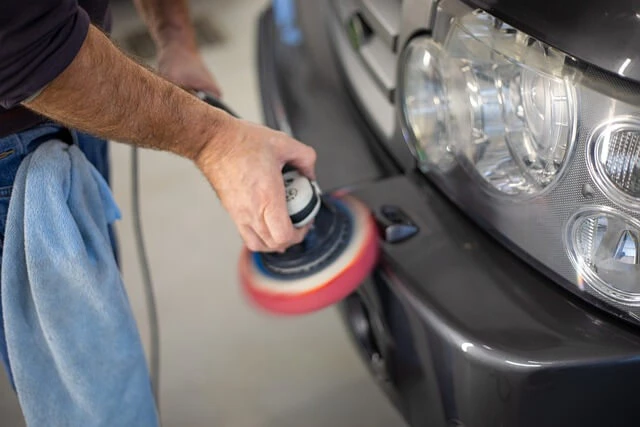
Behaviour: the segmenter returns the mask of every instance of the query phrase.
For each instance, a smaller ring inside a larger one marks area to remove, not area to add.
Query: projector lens
[[[569,223],[566,239],[567,250],[578,274],[577,283],[582,284],[586,283],[600,292],[605,298],[611,302],[629,305],[640,305],[640,271],[639,256],[640,226],[636,220],[612,209],[603,207],[583,210],[576,214]]]

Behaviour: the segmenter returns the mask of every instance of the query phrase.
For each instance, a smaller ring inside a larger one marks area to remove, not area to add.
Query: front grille
[[[346,75],[347,80],[359,99],[360,106],[371,120],[373,126],[385,140],[392,136],[395,126],[394,100],[396,85],[396,72],[398,43],[401,27],[402,0],[332,0],[333,12],[329,17],[330,31],[338,56]]]
[[[402,0],[334,0],[334,5],[343,30],[350,41],[354,55],[359,57],[366,67],[379,89],[384,95],[388,102],[393,103],[396,80],[396,63],[397,43],[400,30]]]

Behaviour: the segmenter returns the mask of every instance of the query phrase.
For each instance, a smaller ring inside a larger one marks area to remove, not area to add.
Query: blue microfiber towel
[[[131,426],[142,427],[159,425],[144,352],[108,234],[108,225],[121,216],[106,182],[77,146],[53,140],[43,143],[23,160],[17,173],[8,212],[1,272],[1,299],[11,378],[28,426]]]

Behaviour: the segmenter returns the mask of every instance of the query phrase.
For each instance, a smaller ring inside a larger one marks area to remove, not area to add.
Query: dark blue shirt
[[[73,61],[84,41],[91,23],[105,30],[109,29],[109,13],[108,0],[0,0],[0,137],[28,128],[45,119],[19,105],[23,101],[31,96],[57,77]]]

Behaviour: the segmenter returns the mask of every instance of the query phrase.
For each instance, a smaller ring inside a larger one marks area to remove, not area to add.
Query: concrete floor
[[[352,347],[335,311],[331,309],[307,317],[279,319],[256,312],[240,295],[235,268],[241,242],[230,219],[201,175],[189,162],[164,153],[145,151],[141,154],[142,204],[145,236],[159,305],[162,347],[161,406],[163,426],[284,427],[314,426],[357,427],[390,427],[403,425],[398,416],[370,379]],[[225,99],[246,119],[261,121],[254,60],[255,20],[265,1],[244,0],[192,1],[194,15],[208,19],[224,35],[224,42],[202,49],[207,61],[225,91]],[[118,225],[123,261],[123,272],[130,296],[146,345],[148,341],[148,327],[130,215],[130,151],[128,146],[113,144],[114,192],[125,217]],[[0,376],[0,423],[3,427],[24,426],[15,398]],[[120,38],[141,26],[130,4],[115,4],[115,37]]]

